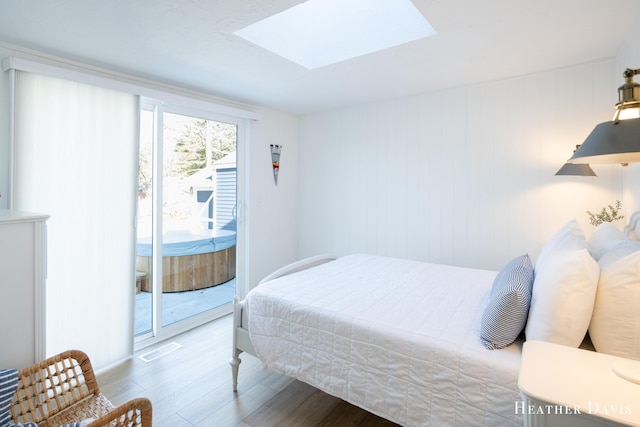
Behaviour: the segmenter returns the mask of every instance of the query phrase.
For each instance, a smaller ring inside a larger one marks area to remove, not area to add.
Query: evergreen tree
[[[203,168],[219,159],[220,159],[236,150],[236,126],[231,124],[201,119],[195,119],[184,124],[184,129],[175,146],[175,153],[178,154],[177,169],[178,174],[183,177],[187,177],[199,171]]]

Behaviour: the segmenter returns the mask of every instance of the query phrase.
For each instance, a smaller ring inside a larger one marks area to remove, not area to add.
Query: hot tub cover
[[[203,230],[196,233],[186,230],[174,230],[166,232],[163,236],[162,256],[181,256],[201,254],[220,251],[231,247],[236,244],[236,232],[228,230]],[[136,248],[138,256],[152,256],[152,238],[148,236],[138,238]]]

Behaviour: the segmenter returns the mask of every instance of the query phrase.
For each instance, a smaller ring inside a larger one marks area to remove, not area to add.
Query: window
[[[64,69],[64,61],[58,61],[58,66],[48,65],[46,59],[37,62],[12,57],[2,60],[3,70],[8,71],[14,120],[10,121],[10,183],[7,197],[11,208],[51,214],[48,224],[47,337],[46,352],[50,354],[71,348],[82,348],[92,354],[92,361],[97,369],[119,361],[133,354],[134,299],[137,288],[145,278],[136,269],[136,206],[141,189],[139,177],[140,98],[162,100],[152,106],[160,110],[170,104],[176,107],[170,113],[224,122],[236,126],[239,146],[246,144],[244,129],[249,119],[258,119],[258,115],[221,100],[217,102],[176,89],[169,92],[157,89],[157,85],[131,77],[125,80],[104,70],[80,72],[74,64]],[[237,245],[239,274],[244,276],[242,249]],[[162,129],[154,126],[155,138]]]

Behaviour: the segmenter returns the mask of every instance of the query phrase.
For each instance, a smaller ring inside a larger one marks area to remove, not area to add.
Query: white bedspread
[[[328,393],[402,425],[463,426],[491,426],[522,425],[522,417],[515,414],[515,402],[521,400],[517,385],[522,344],[516,343],[502,350],[485,350],[476,335],[485,297],[497,272],[424,263],[367,255],[351,255],[323,265],[264,283],[251,291],[247,297],[251,339],[259,357],[268,368],[308,383]]]

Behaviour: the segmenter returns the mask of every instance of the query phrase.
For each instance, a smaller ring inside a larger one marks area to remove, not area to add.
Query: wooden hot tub
[[[235,277],[236,261],[235,247],[236,235],[234,231],[220,230],[205,230],[197,234],[187,231],[171,231],[163,235],[162,250],[162,267],[163,273],[162,292],[176,292],[196,290],[213,286],[226,282]],[[139,238],[137,244],[136,270],[147,274],[141,285],[141,291],[151,291],[152,281],[152,243],[150,238]]]

